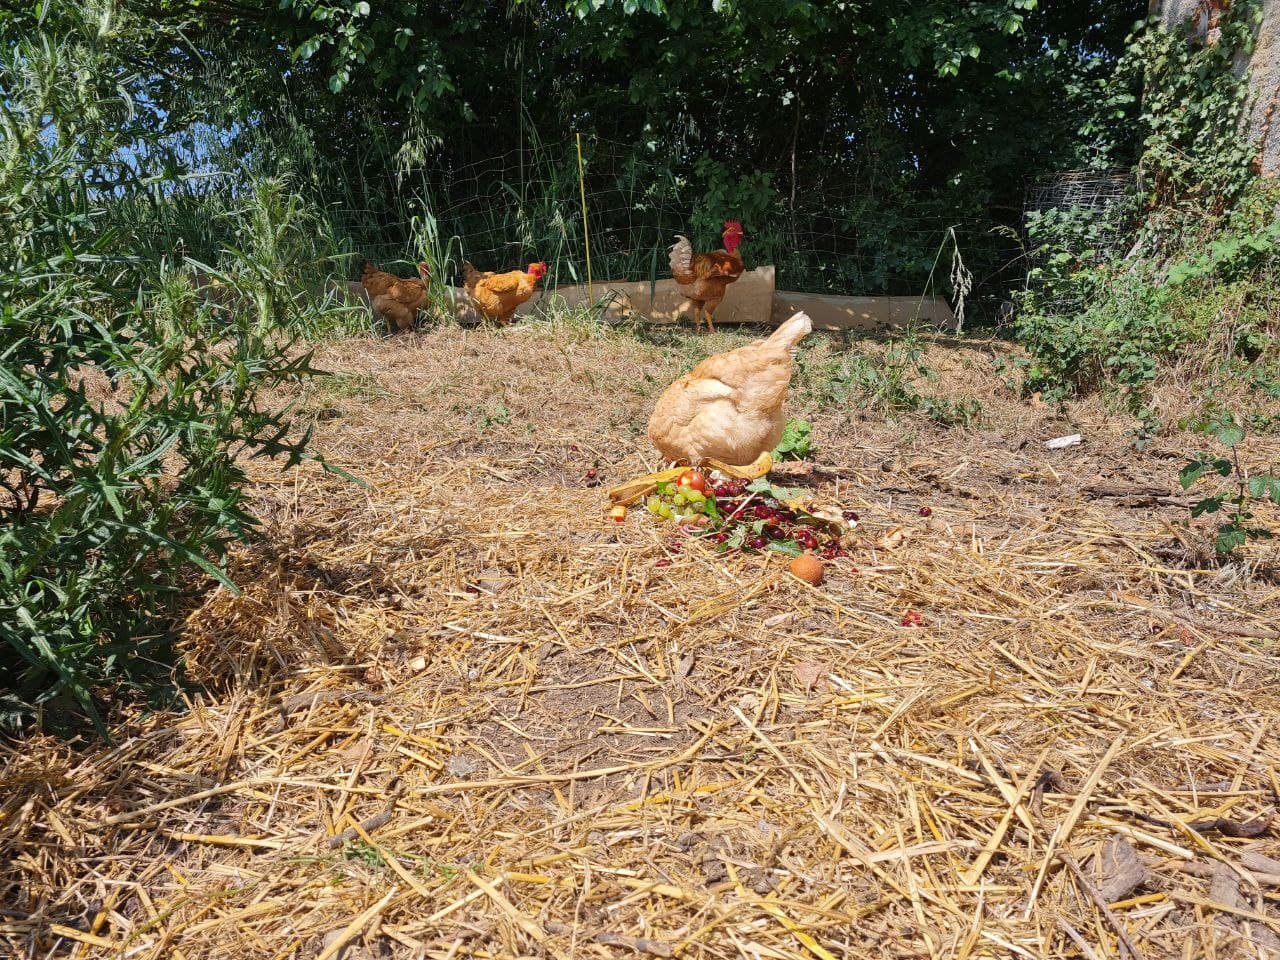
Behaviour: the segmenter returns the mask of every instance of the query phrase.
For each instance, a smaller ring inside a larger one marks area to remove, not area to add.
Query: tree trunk
[[[1247,120],[1250,136],[1258,146],[1257,165],[1261,174],[1272,178],[1280,174],[1280,126],[1280,29],[1280,0],[1263,0],[1261,21],[1258,30],[1255,48],[1250,57],[1241,61],[1239,70],[1248,70],[1251,95]],[[1196,33],[1209,43],[1217,42],[1217,19],[1229,0],[1153,0],[1152,6],[1158,6],[1164,27],[1172,30],[1189,19],[1193,21]]]
[[[1260,173],[1269,177],[1280,175],[1280,112],[1276,106],[1280,98],[1280,0],[1266,0],[1263,7],[1263,18],[1258,32],[1257,43],[1250,59],[1250,83],[1253,100],[1250,109],[1249,131],[1259,146],[1258,162]]]

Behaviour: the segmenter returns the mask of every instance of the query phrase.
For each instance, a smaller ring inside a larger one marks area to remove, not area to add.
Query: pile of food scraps
[[[722,477],[689,468],[670,479],[657,482],[655,489],[643,501],[648,512],[661,520],[677,523],[685,532],[712,540],[720,551],[776,551],[796,558],[809,553],[827,560],[848,556],[843,540],[858,523],[858,514],[812,498],[807,491],[774,486],[766,477],[748,481]],[[626,517],[625,507],[613,507],[612,516],[619,521]]]

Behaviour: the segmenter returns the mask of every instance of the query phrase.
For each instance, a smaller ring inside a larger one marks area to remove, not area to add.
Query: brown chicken
[[[385,319],[389,328],[399,333],[412,330],[417,311],[425,305],[428,297],[429,266],[424,262],[418,264],[419,279],[404,279],[377,269],[372,263],[365,261],[362,265],[360,283],[371,298],[374,311]]]
[[[471,263],[463,261],[464,284],[468,294],[477,308],[483,315],[504,325],[510,323],[517,308],[532,297],[540,280],[547,272],[546,262],[530,263],[527,270],[518,270],[500,273],[478,271]]]
[[[697,313],[694,323],[699,324],[705,316],[708,332],[713,332],[713,315],[723,299],[728,285],[740,277],[746,268],[738,249],[744,232],[738,220],[726,220],[722,236],[724,247],[720,251],[694,255],[690,240],[677,234],[677,242],[670,249],[670,266],[673,278],[684,295],[694,303]]]
[[[664,459],[679,464],[713,468],[726,475],[750,480],[768,473],[773,464],[771,453],[784,432],[786,417],[783,408],[792,375],[793,361],[799,342],[813,330],[809,316],[800,311],[787,320],[767,339],[757,340],[735,350],[711,356],[667,388],[660,397],[647,428],[649,437]],[[630,503],[651,491],[656,483],[674,475],[673,471],[665,471],[629,482],[610,491],[612,500]]]

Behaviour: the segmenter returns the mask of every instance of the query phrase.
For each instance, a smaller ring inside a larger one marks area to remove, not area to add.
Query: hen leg
[[[704,304],[704,309],[708,333],[714,333],[713,318],[714,311],[717,309],[722,300],[718,299],[713,301],[709,301]]]
[[[700,329],[702,322],[702,317],[703,305],[701,301],[693,301],[693,314],[692,319],[695,325],[695,329]]]

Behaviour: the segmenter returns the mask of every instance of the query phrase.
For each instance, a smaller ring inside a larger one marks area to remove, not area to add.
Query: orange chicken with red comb
[[[670,249],[670,266],[673,278],[679,286],[681,291],[696,307],[695,323],[699,324],[704,316],[708,332],[713,332],[713,316],[724,297],[727,287],[741,276],[745,269],[742,257],[738,251],[743,235],[741,223],[733,219],[725,221],[722,237],[723,249],[709,253],[695,254],[689,239],[677,234],[677,241]]]
[[[532,297],[536,291],[538,283],[547,272],[546,262],[531,263],[526,270],[516,270],[503,273],[481,272],[469,262],[463,261],[463,273],[465,289],[478,310],[485,316],[506,325],[510,323],[517,308]]]

